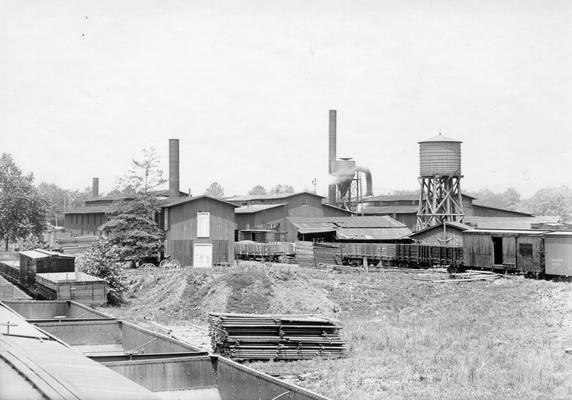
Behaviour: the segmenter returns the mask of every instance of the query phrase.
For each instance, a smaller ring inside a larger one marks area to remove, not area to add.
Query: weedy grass
[[[572,398],[572,357],[564,352],[566,342],[572,345],[570,284],[519,279],[449,284],[413,281],[411,275],[396,273],[392,275],[386,273],[378,276],[338,277],[344,284],[335,283],[330,287],[332,295],[343,305],[341,316],[348,345],[348,358],[337,360],[318,360],[286,363],[254,363],[250,365],[270,373],[294,375],[294,383],[335,399],[539,399]],[[340,290],[340,286],[352,289]],[[365,286],[360,281],[368,281]]]

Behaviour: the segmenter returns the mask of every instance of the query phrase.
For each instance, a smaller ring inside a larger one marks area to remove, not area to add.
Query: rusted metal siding
[[[201,198],[196,200],[183,203],[170,207],[168,213],[168,229],[166,233],[166,252],[174,259],[178,260],[184,265],[193,265],[193,243],[211,243],[213,247],[213,264],[230,263],[234,262],[234,239],[235,221],[234,206],[207,198]],[[197,238],[197,215],[198,211],[209,212],[209,238]]]

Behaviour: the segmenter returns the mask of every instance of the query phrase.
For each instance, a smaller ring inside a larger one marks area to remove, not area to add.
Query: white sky
[[[338,157],[350,156],[372,171],[376,195],[395,189],[415,189],[418,184],[418,141],[441,133],[463,141],[463,188],[475,189],[486,187],[499,191],[512,185],[527,196],[542,187],[572,183],[572,1],[289,1],[110,1],[0,1],[0,152],[10,152],[24,171],[34,173],[37,182],[46,181],[71,189],[88,187],[95,176],[100,177],[100,191],[109,191],[143,147],[155,146],[161,156],[167,176],[168,137],[181,139],[181,189],[201,193],[213,181],[221,182],[227,195],[246,193],[254,185],[292,184],[297,190],[312,188],[312,179],[317,177],[319,194],[327,191],[328,109],[338,109]]]

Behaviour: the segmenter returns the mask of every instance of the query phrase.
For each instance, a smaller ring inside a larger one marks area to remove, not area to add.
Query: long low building
[[[351,241],[358,242],[374,242],[381,243],[386,242],[411,241],[407,236],[412,232],[403,224],[388,216],[369,216],[367,217],[323,217],[311,218],[291,217],[287,218],[287,232],[296,232],[296,237],[289,241],[302,240],[302,241],[347,242]]]

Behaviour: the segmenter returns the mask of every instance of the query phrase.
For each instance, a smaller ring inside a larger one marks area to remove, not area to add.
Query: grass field
[[[316,310],[342,320],[349,350],[347,359],[320,360],[280,363],[249,363],[251,367],[276,375],[286,377],[289,381],[335,399],[572,399],[572,356],[564,351],[572,346],[572,285],[568,283],[530,280],[518,277],[479,282],[451,283],[435,283],[417,280],[420,276],[442,278],[443,274],[422,271],[418,273],[382,272],[363,274],[344,274],[315,270],[301,270],[277,273],[270,268],[259,277],[251,271],[241,279],[229,279],[240,271],[208,273],[198,280],[200,285],[188,284],[197,281],[197,273],[187,274],[187,286],[174,291],[181,294],[181,298],[157,313],[150,300],[139,300],[136,295],[119,313],[136,319],[144,314],[161,319],[192,318],[194,323],[205,324],[200,314],[188,312],[187,307],[196,309],[205,304],[223,311],[247,309],[252,297],[264,310],[253,308],[252,312],[266,312],[274,304],[271,298],[290,287],[290,304],[277,303],[294,313],[298,305],[306,311],[312,309],[312,301],[318,305]],[[218,299],[205,302],[209,296]]]

